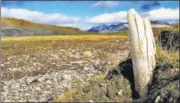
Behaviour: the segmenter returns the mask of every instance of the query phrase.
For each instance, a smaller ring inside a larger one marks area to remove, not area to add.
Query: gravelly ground
[[[97,40],[71,40],[67,41],[63,40],[49,41],[14,41],[2,42],[2,47],[3,55],[2,62],[1,66],[3,70],[2,77],[2,91],[1,89],[2,96],[2,100],[6,102],[9,101],[13,102],[24,101],[29,101],[33,102],[42,101],[51,101],[55,97],[63,93],[71,88],[76,88],[77,86],[87,84],[88,80],[93,76],[106,72],[108,69],[118,65],[120,61],[127,57],[129,52],[129,43],[127,40],[119,39],[120,38],[115,39]]]

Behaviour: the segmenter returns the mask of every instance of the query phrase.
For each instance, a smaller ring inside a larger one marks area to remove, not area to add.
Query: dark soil
[[[177,68],[172,68],[169,64],[163,65],[161,63],[157,63],[157,65],[155,69],[153,74],[153,78],[152,82],[149,86],[147,97],[139,98],[139,96],[135,89],[134,82],[134,78],[132,66],[132,62],[131,58],[128,58],[128,59],[120,63],[118,68],[111,69],[106,77],[107,82],[106,91],[106,97],[110,100],[112,100],[116,98],[117,97],[117,93],[121,88],[124,92],[125,91],[129,93],[125,93],[126,98],[132,98],[134,102],[142,102],[146,103],[159,102],[163,102],[167,103],[172,102],[176,102],[178,103],[180,99],[179,94],[179,69]],[[129,86],[132,88],[125,88]],[[126,99],[129,100],[131,99]]]
[[[164,65],[158,64],[157,65],[153,75],[153,80],[151,85],[149,85],[149,89],[148,92],[147,97],[138,99],[137,101],[139,101],[148,103],[157,102],[169,103],[174,102],[178,103],[180,102],[179,91],[179,80],[180,76],[179,69],[177,68],[173,68],[169,65],[168,64]]]
[[[134,82],[134,78],[131,58],[127,58],[127,59],[120,63],[118,67],[110,70],[109,71],[105,79],[105,82],[98,82],[94,84],[96,85],[91,85],[90,87],[86,87],[83,89],[88,89],[88,91],[84,96],[85,101],[92,100],[96,102],[119,102],[117,101],[126,102],[141,102],[146,103],[159,102],[168,103],[175,102],[179,103],[180,99],[179,94],[179,80],[180,76],[179,69],[177,68],[172,68],[171,65],[166,64],[162,66],[162,63],[157,63],[153,75],[152,83],[148,86],[148,92],[146,97],[140,98],[138,93],[136,92]],[[118,92],[122,89],[122,94],[118,96]],[[78,100],[76,101],[81,101],[82,99],[82,98]]]
[[[180,37],[180,36],[179,32],[166,31],[162,31],[158,38],[159,43],[162,48],[166,50],[177,51],[179,50],[180,46],[180,41],[179,43]]]
[[[113,76],[119,75],[123,75],[124,77],[128,79],[128,80],[131,84],[132,97],[135,103],[136,102],[143,102],[147,103],[158,102],[168,102],[166,103],[172,102],[176,102],[178,103],[180,99],[179,94],[179,80],[180,76],[179,69],[177,68],[172,68],[171,65],[166,64],[164,65],[163,65],[160,63],[155,64],[157,65],[155,69],[153,74],[153,78],[152,82],[149,86],[148,92],[147,96],[143,98],[139,98],[139,96],[137,92],[135,91],[133,74],[132,63],[131,58],[129,58],[123,62],[121,62],[118,69],[111,70],[107,76],[108,79],[112,77]]]
[[[135,99],[139,98],[139,95],[135,89],[134,78],[133,70],[132,66],[132,62],[131,58],[127,58],[126,60],[120,63],[117,69],[110,70],[106,78],[106,79],[111,80],[112,77],[116,75],[121,75],[129,81],[131,88],[131,92],[132,94],[131,95],[133,99]]]

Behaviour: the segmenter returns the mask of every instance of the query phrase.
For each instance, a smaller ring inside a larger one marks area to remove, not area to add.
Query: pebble
[[[64,74],[63,79],[68,80],[68,81],[71,80],[71,75],[67,74]]]
[[[121,90],[119,90],[118,95],[121,96],[123,91]]]
[[[87,74],[85,75],[80,73],[82,72],[83,74],[83,70],[78,71],[68,70],[64,70],[64,72],[62,71],[54,72],[50,72],[43,75],[41,74],[38,75],[33,77],[29,76],[26,76],[22,78],[18,79],[12,79],[4,81],[2,81],[2,88],[7,88],[2,90],[2,100],[11,102],[9,101],[17,102],[24,101],[24,102],[28,101],[32,102],[51,101],[53,97],[59,96],[61,94],[68,88],[69,88],[73,85],[78,85],[75,83],[79,83],[80,80],[81,84],[83,84],[87,82],[83,79],[89,80],[90,79],[87,79],[94,75],[93,74],[93,73]],[[71,80],[77,80],[78,82],[75,82]],[[53,91],[56,90],[56,92]],[[90,76],[85,76],[88,75]],[[73,83],[75,84],[70,84]],[[52,97],[50,97],[51,95]]]
[[[155,103],[158,103],[160,100],[160,96],[157,96],[155,100]]]
[[[96,101],[90,100],[89,101],[89,102],[94,103]]]

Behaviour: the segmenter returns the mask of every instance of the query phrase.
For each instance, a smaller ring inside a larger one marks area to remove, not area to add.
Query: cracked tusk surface
[[[136,91],[139,93],[140,97],[146,96],[147,91],[148,87],[147,87],[148,85],[151,81],[153,71],[155,67],[156,62],[155,61],[156,48],[155,47],[155,42],[150,22],[147,18],[142,18],[134,9],[130,9],[127,16],[129,27],[129,37],[131,48],[131,55],[133,64],[133,68],[135,84]]]

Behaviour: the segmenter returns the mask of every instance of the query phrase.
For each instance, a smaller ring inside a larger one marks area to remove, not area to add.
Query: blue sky
[[[59,25],[64,26],[68,26],[77,27],[81,29],[87,29],[91,27],[92,26],[104,23],[107,24],[122,22],[126,22],[126,16],[129,9],[133,8],[138,12],[143,15],[152,20],[163,20],[178,19],[179,17],[179,5],[178,1],[2,1],[2,3],[1,12],[3,17],[11,17],[29,20],[29,21],[47,24]]]

